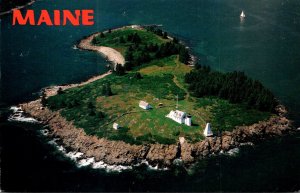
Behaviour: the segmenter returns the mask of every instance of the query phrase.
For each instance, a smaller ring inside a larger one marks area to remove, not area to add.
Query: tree
[[[141,39],[137,33],[134,33],[134,34],[132,38],[132,42],[136,44],[137,44],[141,43]]]
[[[101,111],[98,111],[96,114],[98,118],[102,119],[105,118],[105,114]]]
[[[128,51],[132,52],[133,51],[134,51],[133,47],[131,45],[128,47]]]
[[[143,78],[141,74],[139,73],[141,72],[137,72],[134,74],[134,78],[137,79],[142,79]]]
[[[60,86],[58,90],[57,91],[58,96],[59,95],[64,93],[64,92]]]
[[[133,63],[131,61],[127,61],[124,65],[125,70],[129,71],[130,70],[133,68]]]
[[[90,101],[89,100],[87,107],[90,109],[94,109],[95,107],[95,105]]]
[[[120,64],[116,64],[115,71],[115,73],[119,76],[126,74],[125,73],[125,68]]]
[[[110,83],[107,83],[106,86],[106,94],[104,95],[108,96],[112,96],[114,94],[112,92]]]
[[[125,54],[125,60],[128,61],[133,61],[133,55],[132,51],[127,50]]]
[[[96,109],[90,109],[89,112],[90,117],[91,116],[95,116],[96,115],[95,110]]]
[[[182,48],[181,50],[180,48],[179,57],[179,61],[185,64],[187,64],[189,62],[190,58],[190,56],[188,50],[186,48]]]
[[[107,96],[112,96],[113,95],[110,84],[111,83],[107,83],[103,85],[102,90],[102,95]]]
[[[95,36],[92,40],[92,44],[100,44],[101,43],[101,39],[100,41],[101,37],[97,36]]]
[[[104,38],[105,36],[103,32],[101,32],[100,35],[101,38]]]
[[[45,107],[47,103],[45,94],[43,94],[41,98],[41,104],[44,108]]]
[[[195,69],[198,70],[202,68],[202,65],[197,62],[195,65]]]
[[[175,36],[172,41],[174,44],[178,44],[179,42],[179,41]]]
[[[125,40],[123,36],[121,36],[119,40],[120,43],[125,43]]]
[[[168,33],[166,32],[163,33],[163,38],[166,39],[168,39]]]

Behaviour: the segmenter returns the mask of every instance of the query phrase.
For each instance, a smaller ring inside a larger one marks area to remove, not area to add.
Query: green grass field
[[[61,114],[69,121],[73,121],[75,125],[84,129],[88,134],[115,140],[122,140],[126,142],[134,144],[153,143],[172,144],[178,141],[179,136],[183,136],[191,142],[196,142],[204,138],[202,133],[206,123],[211,121],[213,131],[222,130],[226,130],[230,131],[239,125],[249,125],[265,119],[269,118],[272,114],[250,109],[238,104],[231,104],[227,101],[216,98],[195,98],[190,95],[184,82],[184,75],[192,68],[179,62],[177,54],[157,60],[153,60],[148,63],[138,67],[123,76],[112,75],[84,86],[67,90],[60,94],[47,99],[47,103],[50,108],[54,110],[60,110]],[[126,45],[119,45],[117,42],[118,37],[125,36],[129,33],[139,33],[144,41],[159,43],[166,41],[150,32],[130,29],[124,30],[114,31],[105,37],[102,45],[118,48],[126,49]],[[186,112],[192,115],[192,127],[182,125],[166,117],[169,112],[176,109],[176,95],[179,99],[179,104],[178,109]],[[110,83],[113,94],[112,96],[103,96],[101,92],[103,85]],[[139,103],[141,99],[151,104],[153,109],[147,111],[140,108]],[[115,121],[121,125],[120,130],[114,130],[112,125]],[[142,79],[134,78],[137,71],[142,75]],[[158,105],[162,103],[162,108]]]

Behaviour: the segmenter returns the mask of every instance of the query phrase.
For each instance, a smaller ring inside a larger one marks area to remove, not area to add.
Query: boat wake
[[[10,107],[11,112],[12,110],[12,114],[8,117],[8,121],[14,122],[12,121],[18,122],[22,122],[35,123],[39,123],[39,121],[31,117],[27,117],[24,115],[24,111],[20,108],[22,107],[20,107],[14,106]]]

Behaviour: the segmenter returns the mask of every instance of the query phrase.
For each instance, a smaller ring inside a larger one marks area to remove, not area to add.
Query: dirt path
[[[76,84],[71,84],[59,86],[56,86],[48,87],[44,89],[44,93],[46,97],[46,98],[52,96],[56,95],[58,90],[60,89],[64,90],[85,85],[91,83],[95,81],[103,78],[113,73],[110,71],[106,73],[101,75],[96,76],[91,78],[86,81]]]
[[[187,88],[184,87],[178,80],[177,76],[175,75],[174,74],[173,82],[186,93],[185,98],[186,100],[190,100],[189,99],[193,101],[194,103],[195,101],[195,99],[194,98],[190,96],[190,93]],[[179,64],[180,65],[177,61],[176,66],[175,70],[177,68],[179,68]]]

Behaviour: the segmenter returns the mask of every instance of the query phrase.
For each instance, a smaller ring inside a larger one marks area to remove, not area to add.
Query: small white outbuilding
[[[121,126],[117,123],[113,123],[113,129],[118,130],[120,127]]]
[[[204,134],[205,137],[213,136],[213,133],[211,129],[211,124],[209,123],[207,123],[203,134]]]
[[[140,101],[139,103],[139,107],[143,109],[148,110],[151,108],[151,105],[145,101]]]
[[[191,116],[192,115],[186,115],[185,122],[186,125],[188,126],[192,126],[192,120],[190,119],[192,119]]]

